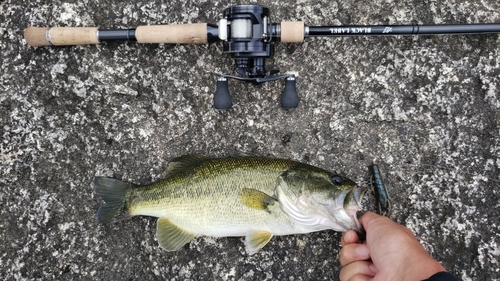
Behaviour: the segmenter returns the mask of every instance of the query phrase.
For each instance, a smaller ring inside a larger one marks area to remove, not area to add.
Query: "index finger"
[[[352,230],[349,230],[342,235],[341,240],[341,246],[344,246],[348,244],[357,243],[359,242],[359,238],[356,232]]]

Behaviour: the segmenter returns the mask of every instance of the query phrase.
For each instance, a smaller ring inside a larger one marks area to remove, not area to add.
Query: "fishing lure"
[[[392,205],[388,191],[383,182],[378,165],[374,164],[370,167],[372,172],[371,181],[371,186],[372,192],[376,200],[377,210],[378,214],[389,217],[390,213],[392,209]]]

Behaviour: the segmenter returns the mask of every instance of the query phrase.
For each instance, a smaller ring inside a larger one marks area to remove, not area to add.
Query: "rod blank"
[[[99,28],[98,33],[98,37],[99,41],[112,41],[119,40],[136,41],[136,30],[134,29],[122,29],[104,30],[100,30]]]
[[[24,34],[27,44],[33,47],[55,45],[65,45],[98,44],[102,41],[123,40],[136,41],[140,43],[192,44],[203,44],[218,41],[218,30],[217,26],[205,23],[197,23],[193,24],[163,25],[140,26],[134,29],[100,30],[96,27],[29,27],[25,29]],[[272,36],[279,37],[282,42],[303,42],[305,37],[365,36],[396,35],[426,35],[449,34],[471,34],[500,33],[500,23],[474,24],[415,25],[379,25],[363,26],[359,25],[347,26],[305,26],[303,22],[284,22],[279,25],[279,31],[274,30]]]
[[[496,33],[500,33],[500,24],[494,23],[487,24],[455,24],[433,25],[389,25],[385,26],[381,25],[363,26],[358,25],[350,26],[312,26],[306,27],[306,37],[354,36],[366,36],[389,35],[427,35],[450,34],[473,34]]]

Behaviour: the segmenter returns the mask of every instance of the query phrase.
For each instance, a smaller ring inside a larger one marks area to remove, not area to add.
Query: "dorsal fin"
[[[236,151],[235,153],[230,156],[233,157],[260,157],[263,156],[257,153],[258,152],[241,151]]]
[[[172,176],[191,168],[199,166],[202,163],[210,159],[208,157],[198,154],[190,154],[188,155],[184,155],[173,159],[167,164],[166,171],[162,175],[163,178],[171,177]]]

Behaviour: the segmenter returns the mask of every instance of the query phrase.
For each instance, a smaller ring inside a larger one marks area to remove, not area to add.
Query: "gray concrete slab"
[[[337,279],[340,268],[338,258],[340,234],[332,231],[275,238],[257,255],[247,256],[240,238],[199,238],[178,252],[171,253],[160,250],[155,239],[155,218],[142,217],[107,226],[96,224],[95,214],[101,202],[92,191],[91,182],[95,175],[112,176],[139,184],[158,180],[170,158],[194,152],[212,156],[223,156],[242,151],[298,160],[343,173],[363,184],[369,179],[368,165],[375,162],[379,165],[392,194],[395,220],[409,227],[436,259],[462,280],[500,280],[500,219],[499,172],[500,166],[499,117],[500,99],[499,35],[397,37],[313,38],[302,44],[278,44],[273,63],[286,72],[297,73],[300,107],[285,111],[279,104],[283,81],[257,86],[230,81],[234,105],[229,111],[218,111],[211,107],[217,72],[232,73],[234,65],[218,43],[211,46],[142,45],[134,43],[107,43],[97,46],[34,48],[25,45],[22,30],[28,26],[93,26],[121,28],[152,24],[218,21],[224,9],[236,1],[157,1],[125,2],[116,0],[98,1],[4,1],[0,5],[1,63],[0,74],[0,230],[0,278],[6,280],[163,280],[167,279],[286,280]],[[273,21],[302,20],[308,25],[363,24],[423,24],[499,22],[500,3],[495,0],[470,1],[440,0],[432,1],[248,1],[271,8]],[[365,209],[374,209],[367,201]]]

